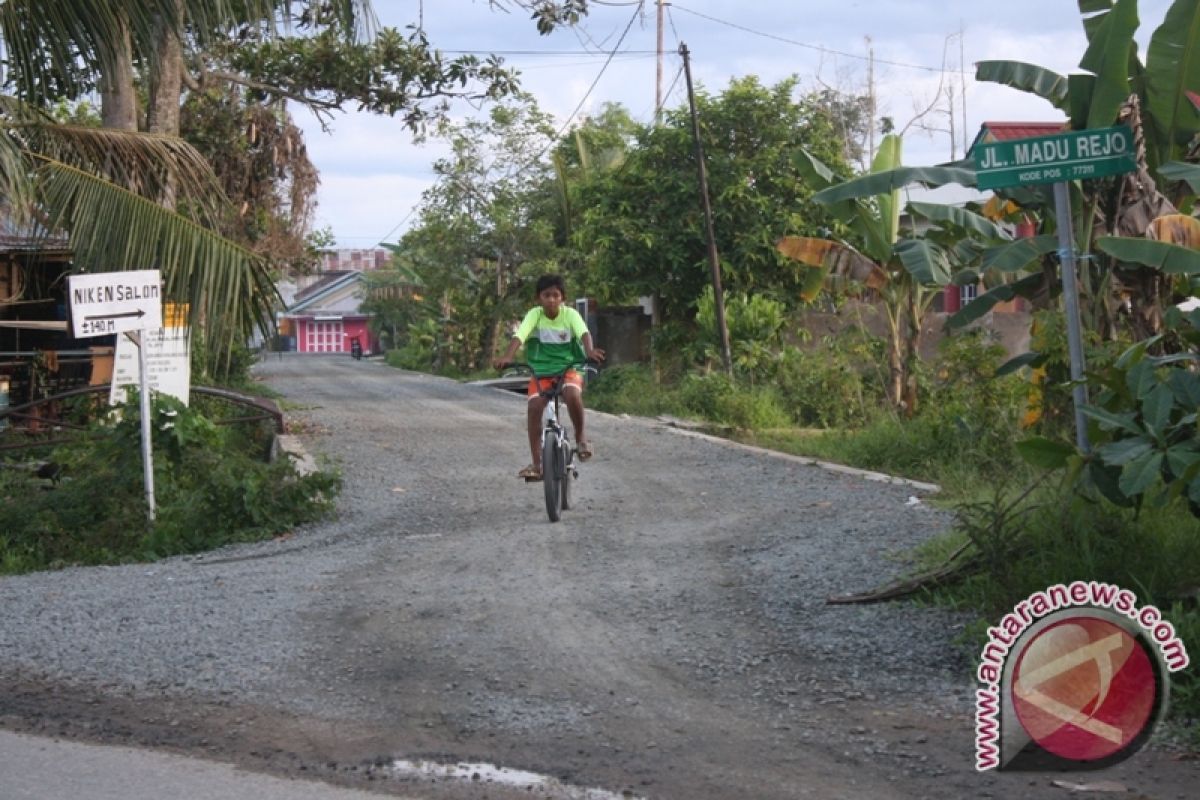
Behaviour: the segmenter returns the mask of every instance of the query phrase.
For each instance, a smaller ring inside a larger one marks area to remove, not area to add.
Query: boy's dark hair
[[[541,293],[547,289],[554,287],[558,288],[563,295],[566,296],[565,285],[563,279],[560,275],[554,274],[545,274],[538,278],[536,283],[535,296],[540,296]]]

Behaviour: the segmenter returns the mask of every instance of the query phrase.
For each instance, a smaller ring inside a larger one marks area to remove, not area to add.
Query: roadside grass
[[[981,533],[992,522],[979,512],[982,504],[961,506],[955,529],[917,549],[918,571],[943,563],[950,553],[969,538],[974,539],[981,567],[949,585],[925,591],[923,600],[982,615],[964,632],[960,642],[975,659],[986,641],[986,628],[1034,592],[1055,584],[1082,580],[1109,583],[1134,592],[1139,606],[1155,605],[1172,625],[1194,660],[1200,653],[1200,523],[1181,502],[1160,508],[1146,506],[1139,511],[1117,508],[1106,502],[1083,497],[1066,486],[1053,485],[1031,494],[1001,540],[988,541]],[[1200,672],[1195,663],[1172,677],[1171,718],[1191,730],[1191,746],[1200,746]]]

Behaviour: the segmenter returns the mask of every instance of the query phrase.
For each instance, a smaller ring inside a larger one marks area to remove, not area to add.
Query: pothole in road
[[[524,790],[538,790],[557,800],[645,800],[629,791],[618,793],[601,789],[570,786],[552,777],[522,770],[511,769],[484,763],[460,763],[448,764],[426,761],[401,760],[392,761],[391,768],[394,777],[401,778],[489,784]]]

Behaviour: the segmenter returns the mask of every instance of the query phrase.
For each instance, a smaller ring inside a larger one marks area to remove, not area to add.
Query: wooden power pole
[[[661,124],[663,102],[662,92],[663,76],[664,34],[664,0],[657,0],[657,55],[656,78],[655,125]]]
[[[726,321],[719,261],[715,240],[715,236],[707,182],[707,176],[690,66],[689,53],[686,44],[681,43],[679,49],[682,58],[686,78],[699,181],[699,187],[705,223],[708,257],[711,274],[717,325],[720,338],[722,357],[726,375],[733,378],[731,350],[728,330]]]

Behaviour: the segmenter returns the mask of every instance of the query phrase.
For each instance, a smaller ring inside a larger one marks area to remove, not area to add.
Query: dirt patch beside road
[[[911,488],[880,484],[673,433],[649,422],[597,416],[590,424],[599,455],[585,466],[575,507],[555,526],[546,521],[539,485],[526,486],[512,477],[526,459],[521,398],[350,360],[291,357],[263,364],[265,378],[306,409],[309,450],[341,465],[347,483],[338,518],[278,541],[150,565],[44,574],[0,581],[0,675],[16,688],[0,695],[0,723],[7,727],[182,750],[287,774],[313,775],[385,791],[494,799],[510,792],[480,781],[455,787],[403,779],[388,767],[395,758],[481,761],[553,776],[565,785],[660,798],[1061,796],[1045,776],[977,775],[973,770],[970,663],[952,644],[963,620],[944,610],[901,605],[829,607],[826,596],[868,589],[901,573],[905,550],[943,529],[947,517],[924,504],[908,505]],[[1192,796],[1197,766],[1154,751],[1105,774],[1153,797]],[[572,797],[570,788],[541,788],[543,796]]]

